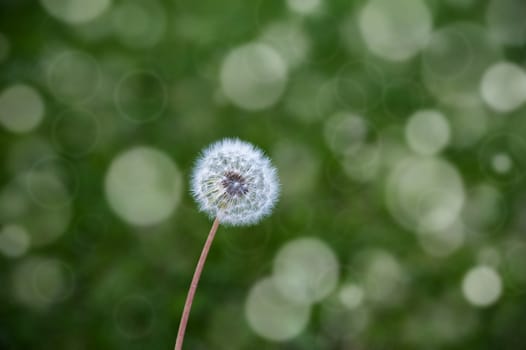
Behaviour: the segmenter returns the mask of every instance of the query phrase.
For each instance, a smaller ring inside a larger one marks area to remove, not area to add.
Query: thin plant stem
[[[211,229],[208,235],[208,237],[204,245],[199,259],[192,279],[185,303],[183,312],[180,323],[175,345],[175,350],[182,350],[183,343],[186,327],[188,320],[194,297],[201,274],[210,248],[213,241],[219,225],[219,220],[217,216],[214,221]]]

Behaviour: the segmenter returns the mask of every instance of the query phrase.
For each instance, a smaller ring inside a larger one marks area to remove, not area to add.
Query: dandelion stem
[[[219,225],[219,220],[217,216],[214,221],[211,229],[208,235],[208,237],[204,245],[193,276],[187,296],[184,307],[183,314],[182,314],[178,332],[175,345],[175,350],[182,350],[182,347],[186,328],[192,304],[197,287],[200,277],[202,271],[210,248],[214,238]]]

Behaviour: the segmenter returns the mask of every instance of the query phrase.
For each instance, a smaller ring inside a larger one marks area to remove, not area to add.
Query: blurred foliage
[[[188,191],[188,175],[201,149],[222,137],[238,137],[262,147],[277,165],[283,192],[273,215],[252,227],[220,227],[201,280],[188,325],[185,349],[526,349],[526,276],[525,197],[526,151],[526,30],[523,0],[373,0],[203,1],[177,0],[0,0],[0,308],[0,349],[172,349],[188,285],[211,222],[197,208]],[[308,304],[293,299],[297,291],[306,293]],[[305,237],[315,242],[303,250]],[[283,272],[279,261],[291,269]]]

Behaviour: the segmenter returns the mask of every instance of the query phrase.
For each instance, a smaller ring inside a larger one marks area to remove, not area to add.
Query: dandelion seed
[[[195,166],[191,182],[192,193],[201,210],[215,219],[199,259],[190,287],[183,311],[175,346],[175,350],[181,350],[187,322],[197,286],[206,258],[220,222],[234,226],[255,224],[271,212],[277,200],[279,193],[279,185],[276,170],[263,152],[249,143],[236,139],[225,139],[213,144],[202,153]]]

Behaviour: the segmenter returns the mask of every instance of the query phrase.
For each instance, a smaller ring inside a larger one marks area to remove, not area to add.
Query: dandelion
[[[257,223],[263,217],[270,213],[276,201],[278,193],[278,184],[276,172],[270,161],[261,151],[250,144],[236,139],[226,139],[213,144],[205,150],[195,166],[192,178],[192,192],[201,210],[207,213],[212,218],[218,217],[222,223],[233,225],[245,225]]]
[[[202,153],[195,166],[192,176],[191,185],[192,193],[201,210],[209,215],[214,221],[198,262],[187,296],[179,328],[175,346],[175,350],[181,350],[187,323],[193,299],[206,258],[220,222],[228,225],[237,226],[254,224],[270,214],[277,200],[279,192],[279,185],[276,170],[263,152],[251,144],[237,139],[225,139],[213,144]]]

